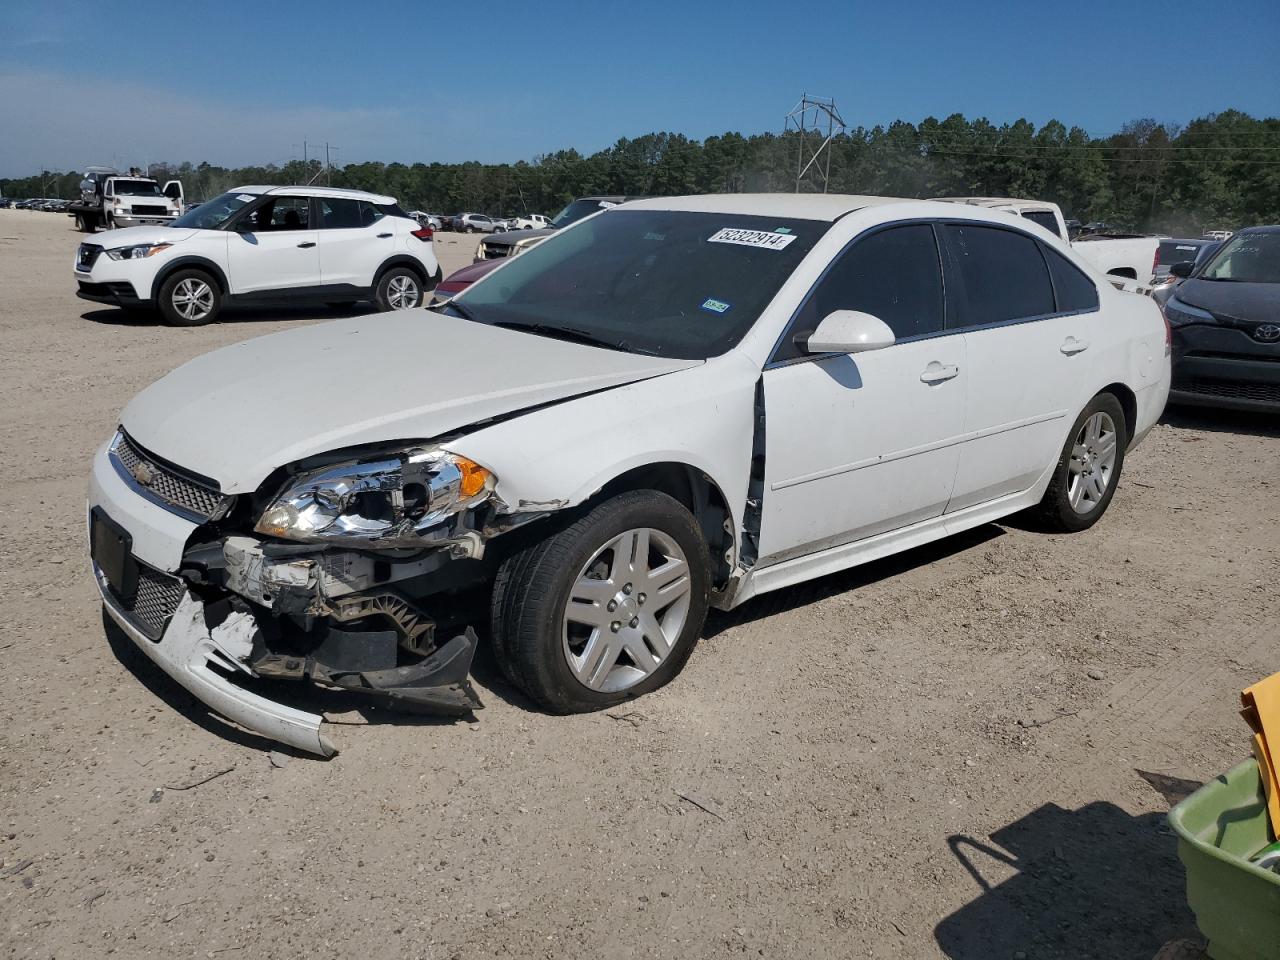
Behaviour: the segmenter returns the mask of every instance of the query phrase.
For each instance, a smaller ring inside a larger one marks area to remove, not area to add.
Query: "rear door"
[[[760,564],[769,565],[941,516],[950,498],[959,455],[968,378],[963,334],[946,329],[942,275],[934,227],[928,223],[910,223],[874,230],[855,239],[830,267],[801,308],[763,375],[765,411],[765,486],[761,525]],[[888,348],[864,353],[812,356],[801,347],[822,318],[836,309],[861,310],[879,317],[893,329],[898,342]]]
[[[273,194],[265,203],[246,214],[237,224],[234,235],[228,238],[229,283],[235,294],[251,294],[318,286],[320,277],[317,233],[310,221],[310,198]]]
[[[377,270],[395,251],[395,219],[375,204],[367,201],[348,198],[320,197],[316,200],[319,213],[320,267],[321,283],[326,286],[341,285],[362,289],[371,287]]]
[[[947,251],[947,290],[956,294],[965,337],[969,376],[965,412],[965,436],[949,512],[1027,490],[1056,462],[1071,423],[1093,388],[1091,350],[1100,305],[1093,281],[1061,255],[1025,232],[1001,225],[957,222],[942,225]]]

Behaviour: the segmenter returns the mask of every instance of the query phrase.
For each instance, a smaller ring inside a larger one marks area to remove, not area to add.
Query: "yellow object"
[[[1243,707],[1240,713],[1255,733],[1252,744],[1255,757],[1259,766],[1271,827],[1271,834],[1274,838],[1280,830],[1280,784],[1277,780],[1276,765],[1273,761],[1272,746],[1280,753],[1280,673],[1276,673],[1244,690],[1241,695]]]
[[[473,497],[483,490],[491,473],[487,469],[464,457],[455,455],[454,460],[462,474],[460,487],[460,491],[463,497]],[[1280,736],[1280,728],[1277,728],[1278,736]]]

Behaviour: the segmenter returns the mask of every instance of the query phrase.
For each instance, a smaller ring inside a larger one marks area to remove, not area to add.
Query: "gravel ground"
[[[1280,421],[1221,414],[1172,413],[1131,456],[1107,518],[1084,535],[1049,536],[1002,524],[758,600],[712,620],[684,675],[660,692],[607,714],[562,718],[538,713],[480,659],[476,678],[487,706],[475,723],[446,723],[359,708],[358,700],[299,691],[294,701],[327,711],[342,753],[329,763],[283,752],[216,719],[107,629],[86,567],[83,526],[87,460],[132,394],[176,365],[212,348],[313,319],[310,313],[238,312],[214,327],[181,330],[140,322],[74,298],[70,264],[78,239],[65,216],[0,210],[0,521],[0,956],[429,958],[788,957],[1151,959],[1166,942],[1196,936],[1165,815],[1168,795],[1223,771],[1248,754],[1238,690],[1275,669],[1280,555],[1273,518],[1280,477]],[[444,234],[439,245],[446,272],[468,261],[475,240]]]

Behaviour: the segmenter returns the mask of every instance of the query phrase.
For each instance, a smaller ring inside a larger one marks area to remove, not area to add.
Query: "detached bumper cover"
[[[178,683],[219,714],[248,729],[298,749],[325,757],[335,755],[336,748],[321,731],[324,718],[279,704],[241,688],[213,667],[229,672],[244,671],[243,661],[251,654],[252,629],[229,620],[220,625],[216,639],[206,626],[203,605],[188,592],[182,598],[167,628],[158,641],[152,642],[132,622],[113,597],[96,568],[94,572],[107,611],[114,621],[153,662]]]

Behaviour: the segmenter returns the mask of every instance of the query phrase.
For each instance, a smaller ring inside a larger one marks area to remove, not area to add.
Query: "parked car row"
[[[16,200],[6,199],[0,201],[0,207],[7,208],[11,205],[13,209],[26,209],[39,210],[45,212],[65,212],[71,201],[65,199],[49,198],[31,198],[33,199]]]

